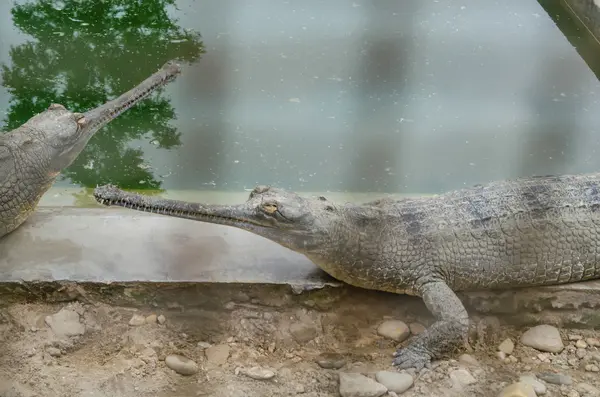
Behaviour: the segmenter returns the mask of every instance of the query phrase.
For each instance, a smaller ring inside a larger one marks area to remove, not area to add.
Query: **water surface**
[[[76,162],[64,172],[59,189],[89,187],[110,182],[125,188],[176,191],[243,192],[257,184],[270,184],[305,192],[329,191],[363,193],[434,193],[493,180],[535,174],[586,172],[600,170],[600,119],[599,46],[556,2],[527,0],[479,0],[329,1],[225,0],[220,2],[148,0],[141,6],[127,0],[0,1],[0,63],[1,67],[0,110],[3,130],[11,130],[54,101],[78,112],[94,107],[137,84],[171,57],[184,59],[184,73],[164,90],[118,118],[94,138]]]

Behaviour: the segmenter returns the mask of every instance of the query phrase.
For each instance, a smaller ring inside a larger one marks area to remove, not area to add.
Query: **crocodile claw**
[[[424,367],[429,366],[431,362],[431,358],[429,354],[428,354],[422,350],[409,345],[408,347],[398,349],[394,354],[394,360],[391,364],[399,369],[403,369],[414,368],[417,372],[421,371]]]

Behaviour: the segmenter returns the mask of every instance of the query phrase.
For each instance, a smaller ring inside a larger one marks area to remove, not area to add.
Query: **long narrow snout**
[[[181,72],[181,67],[175,61],[169,61],[160,69],[135,87],[116,98],[96,108],[90,110],[84,113],[85,119],[85,130],[88,135],[92,135],[109,122],[148,96],[157,89],[167,84],[178,76]]]
[[[244,229],[251,229],[254,227],[265,227],[249,217],[251,211],[246,204],[230,205],[202,204],[154,197],[133,193],[126,192],[112,185],[105,185],[96,188],[94,191],[94,198],[100,203],[107,206],[118,206],[134,210],[205,222],[238,227]]]

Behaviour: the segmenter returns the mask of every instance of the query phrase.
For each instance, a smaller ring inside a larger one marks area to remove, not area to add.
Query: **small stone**
[[[337,353],[329,352],[324,352],[319,355],[315,360],[318,365],[322,368],[327,369],[339,369],[343,367],[346,363],[345,358],[341,355]]]
[[[531,385],[537,396],[545,394],[547,392],[547,388],[545,384],[537,379],[535,376],[531,375],[524,375],[519,378],[519,382]]]
[[[576,341],[575,345],[577,348],[581,348],[584,349],[588,347],[588,344],[582,339],[580,339]]]
[[[53,347],[48,347],[46,350],[49,355],[53,357],[60,357],[62,354],[61,350],[57,348]]]
[[[566,397],[580,397],[580,395],[578,391],[574,390],[571,390],[567,392]]]
[[[274,377],[275,373],[273,371],[259,367],[255,366],[248,369],[241,370],[240,372],[244,375],[253,379],[258,380],[268,380]]]
[[[577,341],[582,339],[582,337],[581,335],[573,334],[568,334],[568,340],[571,341]]]
[[[531,328],[522,334],[521,339],[521,343],[526,346],[545,352],[558,353],[564,349],[564,345],[561,338],[558,330],[556,327],[548,325],[539,325]]]
[[[599,397],[600,395],[600,390],[597,388],[589,384],[585,383],[579,383],[575,386],[575,390],[587,397]]]
[[[341,397],[379,397],[387,393],[387,388],[383,385],[359,373],[345,373],[343,372],[339,374],[339,392]]]
[[[292,336],[298,343],[303,344],[308,342],[315,338],[318,334],[318,331],[314,324],[301,322],[296,322],[298,323],[293,323],[290,327],[290,332]]]
[[[204,350],[205,355],[207,359],[207,361],[215,365],[219,365],[220,366],[226,363],[230,353],[230,347],[225,344],[218,345],[212,346]]]
[[[409,324],[409,329],[412,335],[417,335],[425,331],[426,329],[427,328],[423,325],[419,323],[415,322]]]
[[[464,369],[457,369],[450,372],[450,378],[454,386],[455,387],[460,389],[466,386],[473,384],[477,382],[475,378],[471,374],[468,370]]]
[[[45,323],[50,327],[52,331],[58,338],[62,338],[81,335],[85,334],[85,325],[80,322],[80,315],[75,311],[63,308],[58,312],[52,315],[45,317]]]
[[[497,351],[496,354],[496,356],[499,360],[504,361],[506,358],[506,353],[505,353],[501,351]]]
[[[139,326],[145,324],[145,317],[141,315],[135,313],[129,321],[129,325],[132,326]]]
[[[414,381],[413,377],[407,373],[394,372],[388,371],[378,371],[375,375],[376,380],[383,385],[390,391],[399,394],[403,393],[407,390],[413,385]]]
[[[585,365],[585,371],[590,372],[600,372],[600,369],[598,365],[592,364],[589,364]]]
[[[599,339],[590,337],[591,338],[586,338],[586,342],[589,346],[596,347],[600,347],[600,341]]]
[[[550,362],[550,359],[548,354],[546,353],[541,353],[537,355],[537,358],[542,362]]]
[[[536,397],[536,393],[532,386],[529,384],[521,382],[517,382],[510,385],[501,390],[497,397]]]
[[[459,363],[465,366],[474,367],[478,367],[481,365],[480,364],[476,358],[469,354],[461,354],[458,358]]]
[[[506,338],[498,347],[498,351],[504,352],[507,356],[513,353],[514,347],[514,343],[510,338]]]
[[[575,367],[579,364],[579,360],[576,358],[571,358],[567,359],[567,364],[571,366]]]
[[[572,385],[572,380],[570,376],[559,373],[546,372],[542,372],[537,374],[537,378],[538,378],[548,383],[559,385]]]
[[[586,349],[582,348],[578,348],[575,353],[576,353],[576,356],[580,359],[582,359],[587,356],[587,352]]]
[[[156,314],[151,314],[145,318],[145,322],[148,324],[155,324],[157,322],[157,318]]]
[[[410,333],[410,329],[404,322],[397,320],[388,320],[381,323],[377,329],[377,333],[378,335],[388,339],[391,339],[397,342],[401,342],[405,340],[409,337]]]
[[[201,349],[206,349],[212,346],[211,345],[211,344],[207,342],[201,341],[197,343],[197,346]]]
[[[198,372],[198,367],[197,363],[181,355],[174,354],[172,355],[168,355],[165,359],[165,364],[171,369],[177,373],[181,375],[187,376],[192,375]]]
[[[167,321],[166,320],[165,316],[161,314],[157,318],[158,323],[162,325],[163,324]]]

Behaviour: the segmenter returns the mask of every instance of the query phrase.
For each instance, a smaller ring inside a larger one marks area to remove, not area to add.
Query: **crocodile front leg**
[[[468,314],[461,301],[445,282],[440,281],[426,283],[417,289],[417,293],[423,300],[428,309],[436,317],[436,322],[425,331],[414,338],[407,347],[398,349],[394,356],[393,365],[401,369],[414,367],[418,372],[431,361],[460,348],[466,341],[469,323]]]

